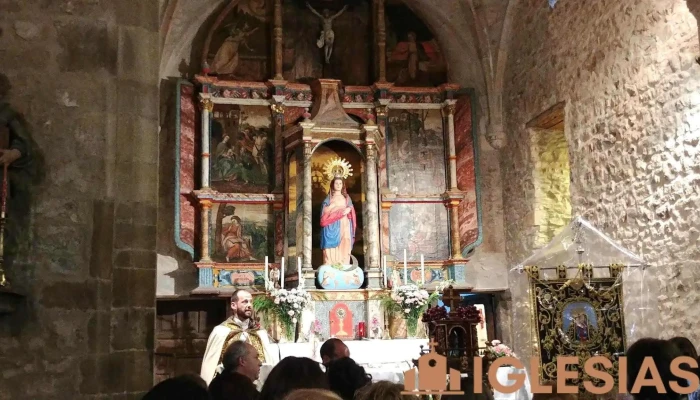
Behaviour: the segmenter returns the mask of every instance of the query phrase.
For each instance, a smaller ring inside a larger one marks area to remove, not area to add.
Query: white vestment
[[[247,331],[250,320],[243,322],[235,317],[231,317],[223,323],[215,327],[209,337],[202,363],[200,375],[206,382],[208,386],[218,372],[219,374],[223,367],[220,362],[223,352],[225,351],[224,346],[228,337],[232,330],[228,325],[233,324]],[[264,365],[275,365],[279,360],[279,353],[273,351],[267,332],[263,328],[254,332],[256,332],[262,344],[265,362],[264,360]],[[252,344],[250,340],[247,332],[243,332],[238,340],[246,341]]]

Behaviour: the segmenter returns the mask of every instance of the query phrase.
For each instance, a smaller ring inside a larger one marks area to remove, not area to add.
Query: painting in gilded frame
[[[579,365],[570,365],[567,369],[578,371],[578,378],[567,382],[568,385],[578,385],[580,395],[587,393],[582,384],[587,380],[598,386],[602,385],[602,381],[586,375],[583,371],[584,364],[590,357],[598,355],[609,358],[613,364],[613,368],[607,371],[614,377],[618,376],[617,365],[615,355],[625,351],[625,329],[622,306],[622,284],[619,278],[595,278],[584,281],[568,280],[542,280],[531,278],[531,288],[533,308],[533,318],[540,345],[540,373],[541,381],[556,381],[557,373],[556,359],[561,356],[579,356]]]
[[[263,262],[265,256],[271,256],[274,243],[274,217],[272,206],[264,204],[219,203],[212,206],[212,214],[214,225],[212,230],[213,234],[210,238],[212,250],[212,261],[223,263],[258,263]]]
[[[274,178],[273,149],[274,134],[271,125],[271,117],[269,108],[262,106],[243,106],[218,104],[214,107],[211,136],[211,184],[213,188],[222,193],[270,193]]]

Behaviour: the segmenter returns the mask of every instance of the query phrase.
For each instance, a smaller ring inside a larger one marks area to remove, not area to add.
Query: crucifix
[[[455,292],[454,287],[450,286],[445,290],[443,292],[442,299],[443,303],[449,302],[450,314],[456,313],[456,309],[461,301],[461,296]]]

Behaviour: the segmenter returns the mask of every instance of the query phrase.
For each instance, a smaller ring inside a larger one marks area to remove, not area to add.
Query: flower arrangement
[[[484,355],[492,361],[498,358],[505,357],[514,357],[513,351],[507,346],[498,340],[493,340],[490,342],[486,341],[487,348]]]
[[[409,336],[415,337],[417,331],[418,321],[430,304],[439,298],[439,293],[437,290],[431,294],[424,290],[413,284],[396,287],[392,290],[391,294],[382,298],[381,303],[385,310],[394,313],[402,315],[406,320]]]
[[[285,336],[290,339],[294,337],[296,323],[298,322],[298,318],[307,307],[311,300],[310,294],[302,288],[295,288],[290,290],[282,289],[273,289],[268,295],[255,297],[253,301],[253,307],[256,313],[262,313],[267,316],[274,315],[283,327]]]

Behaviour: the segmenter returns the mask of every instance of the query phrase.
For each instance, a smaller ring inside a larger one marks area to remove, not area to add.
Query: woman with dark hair
[[[627,389],[632,395],[635,400],[680,400],[682,395],[673,391],[670,386],[670,382],[676,382],[680,387],[688,383],[676,377],[671,371],[671,364],[674,359],[683,355],[679,349],[671,341],[667,340],[644,338],[639,340],[630,346],[626,353],[627,363]],[[633,389],[644,361],[646,357],[651,357],[653,361],[665,388],[666,393],[660,393],[655,386],[644,386],[639,389],[639,393],[633,393]]]
[[[355,396],[356,391],[372,383],[371,377],[366,373],[365,369],[356,363],[353,359],[347,357],[334,360],[327,365],[326,373],[331,390],[340,396],[344,400],[353,400]]]
[[[296,389],[329,389],[328,381],[319,364],[310,358],[288,356],[281,360],[270,372],[263,386],[258,400],[282,400],[291,392]]]

